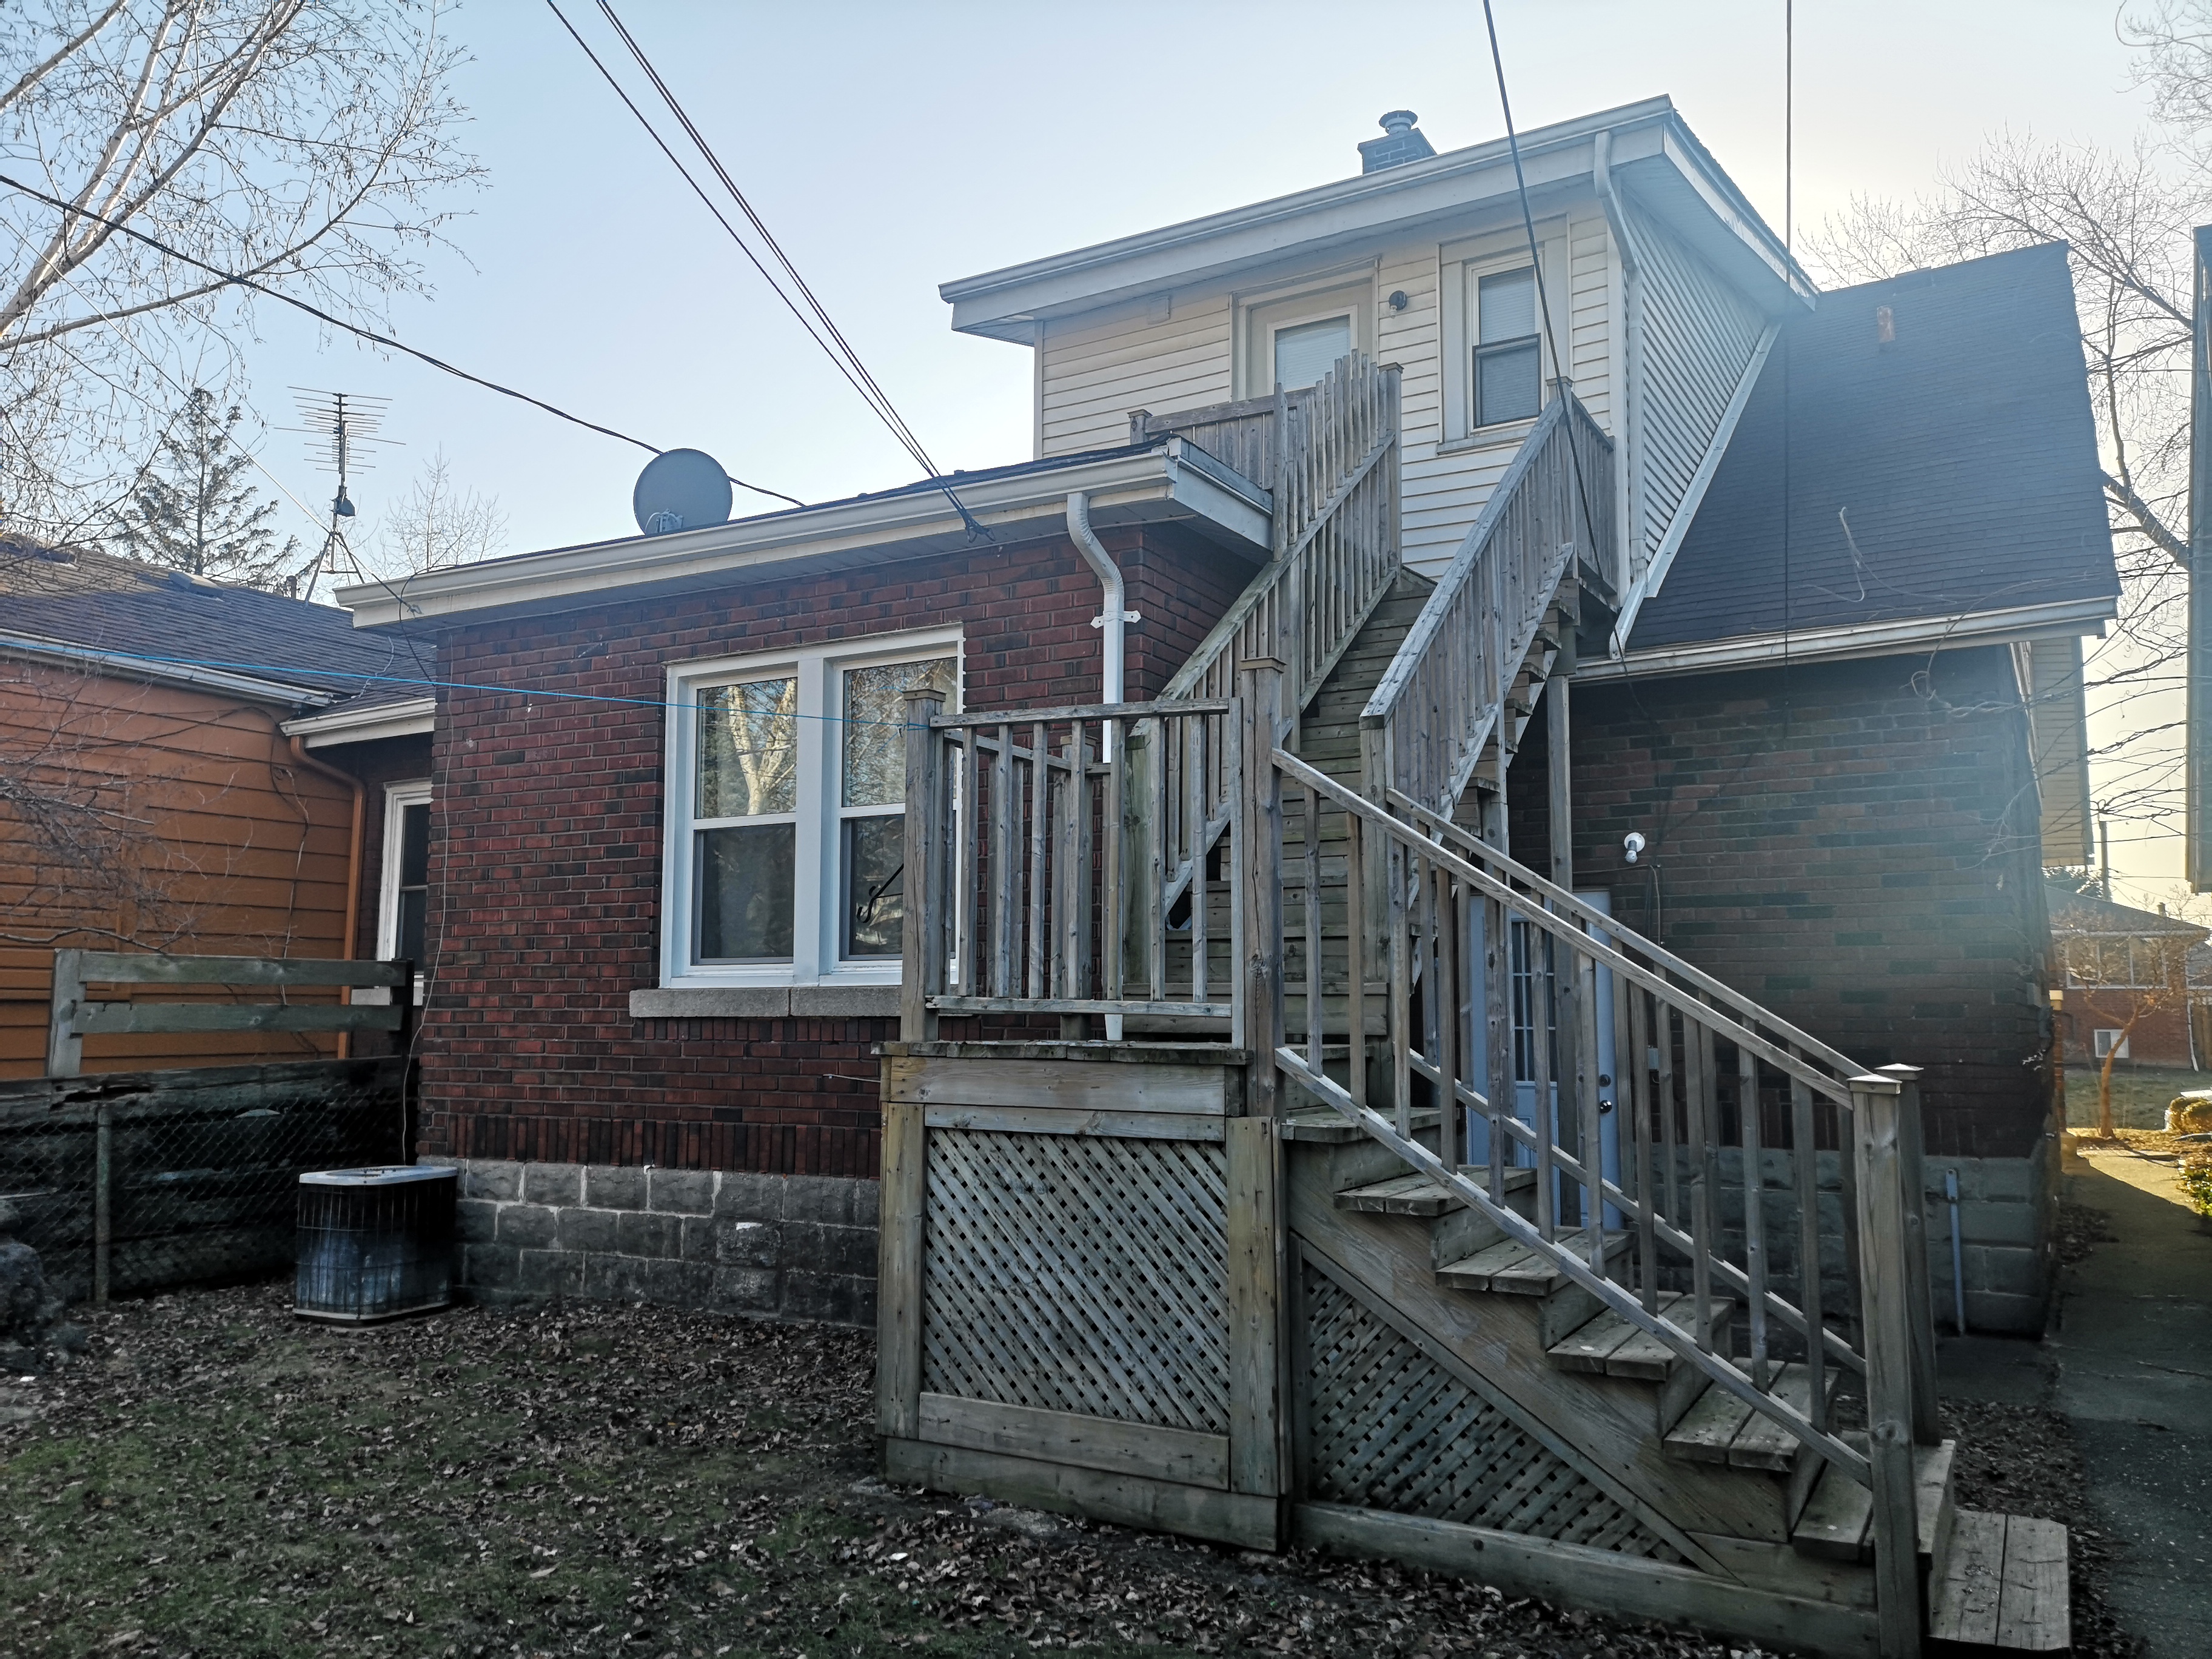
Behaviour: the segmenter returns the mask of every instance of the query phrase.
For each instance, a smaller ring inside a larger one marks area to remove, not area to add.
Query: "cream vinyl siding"
[[[1039,343],[1039,459],[1127,443],[1129,413],[1140,408],[1158,414],[1228,401],[1231,398],[1232,305],[1226,291],[1213,295],[1159,300],[1049,322],[1041,330]]]
[[[1768,323],[1764,313],[1659,224],[1629,204],[1630,229],[1642,256],[1640,432],[1634,450],[1642,533],[1632,552],[1632,580],[1641,575],[1669,528]]]

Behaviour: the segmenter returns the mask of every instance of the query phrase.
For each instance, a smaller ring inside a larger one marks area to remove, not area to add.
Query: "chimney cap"
[[[1395,137],[1412,130],[1418,123],[1418,114],[1409,110],[1399,109],[1386,112],[1379,118],[1379,124],[1385,132]]]

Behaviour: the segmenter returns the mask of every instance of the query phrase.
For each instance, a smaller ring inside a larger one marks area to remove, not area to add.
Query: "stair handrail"
[[[1715,1002],[1734,1012],[1745,1024],[1765,1026],[1785,1044],[1846,1078],[1865,1073],[1869,1068],[1759,1005],[1716,977],[1489,845],[1462,825],[1393,788],[1387,793],[1387,804],[1411,815],[1431,836],[1468,856],[1498,866],[1546,901],[1555,913],[1612,935]]]
[[[1544,612],[1577,562],[1595,563],[1613,538],[1613,444],[1572,392],[1559,384],[1465,537],[1362,712],[1361,726],[1380,741],[1383,775],[1366,780],[1370,792],[1387,786],[1447,812],[1467,787]]]
[[[1493,1127],[1489,1187],[1464,1173],[1452,1157],[1451,1114],[1443,1114],[1442,1157],[1415,1138],[1407,1089],[1396,1090],[1396,1122],[1367,1105],[1358,1066],[1349,1086],[1326,1076],[1309,1012],[1307,1054],[1283,1041],[1271,1045],[1278,1070],[1425,1175],[1474,1206],[1510,1237],[1542,1256],[1623,1320],[1657,1340],[1726,1392],[1865,1485],[1874,1480],[1869,1456],[1764,1386],[1764,1382],[1711,1350],[1703,1325],[1709,1293],[1697,1291],[1698,1330],[1688,1331],[1661,1315],[1649,1275],[1643,1297],[1607,1277],[1602,1224],[1585,1226],[1589,1261],[1576,1246],[1516,1212],[1504,1202],[1503,1146],[1512,1129],[1539,1152],[1539,1188],[1554,1167],[1589,1192],[1592,1208],[1609,1205],[1636,1221],[1644,1235],[1692,1259],[1701,1288],[1717,1271],[1729,1288],[1747,1293],[1758,1322],[1776,1314],[1805,1336],[1809,1347],[1864,1374],[1867,1360],[1826,1323],[1814,1327],[1765,1283],[1763,1265],[1748,1275],[1718,1255],[1709,1222],[1711,1194],[1692,1200],[1698,1213],[1689,1231],[1658,1221],[1658,1194],[1632,1194],[1553,1141],[1553,1132],[1530,1130],[1453,1076],[1449,1065],[1415,1067],[1449,1086],[1448,1097],[1477,1107]],[[1837,1102],[1847,1121],[1856,1119],[1857,1098],[1868,1085],[1894,1091],[1894,1080],[1880,1077],[1831,1078],[1820,1066],[1759,1034],[1728,1008],[1714,1006],[1606,941],[1617,925],[1592,910],[1554,909],[1545,896],[1531,896],[1279,747],[1267,760],[1277,781],[1304,793],[1310,815],[1325,801],[1353,824],[1352,860],[1367,836],[1380,837],[1376,848],[1455,883],[1470,896],[1568,945],[1572,955],[1613,974],[1617,1000],[1624,987],[1646,993],[1682,1017],[1686,1042],[1694,1024]],[[1392,896],[1397,915],[1389,928],[1393,1027],[1401,1053],[1413,1047],[1405,1006],[1412,988],[1404,932],[1406,888]],[[1308,1011],[1319,1002],[1321,955],[1307,951]],[[1364,930],[1347,917],[1346,950],[1364,949]],[[1366,982],[1365,964],[1346,959],[1347,984]],[[1345,892],[1354,904],[1363,883],[1348,869]],[[1753,1346],[1753,1370],[1764,1373],[1763,1339]],[[1448,981],[1439,991],[1447,1006],[1457,1006]],[[1303,833],[1310,840],[1319,830],[1310,817]],[[1269,1020],[1255,1014],[1255,1030],[1267,1030]],[[1571,1040],[1562,1023],[1563,1050]]]
[[[1280,655],[1291,669],[1285,710],[1293,720],[1394,582],[1400,566],[1399,466],[1401,369],[1395,365],[1376,365],[1357,350],[1340,359],[1301,399],[1294,430],[1284,398],[1277,400],[1272,556],[1159,694],[1163,699],[1232,697],[1237,663],[1250,658]],[[1173,429],[1176,416],[1147,416],[1146,431]]]

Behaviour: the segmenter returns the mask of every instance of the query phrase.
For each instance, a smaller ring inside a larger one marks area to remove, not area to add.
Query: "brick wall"
[[[1928,1145],[1931,1155],[2027,1157],[2047,1127],[2049,1015],[2044,985],[2047,946],[2037,816],[2025,722],[2007,652],[1996,647],[1792,669],[1577,687],[1572,705],[1577,885],[1613,890],[1617,914],[1633,927],[1653,932],[1655,885],[1662,894],[1664,943],[1869,1066],[1900,1060],[1923,1066]],[[1512,852],[1522,861],[1546,868],[1544,739],[1540,724],[1530,728],[1510,776]],[[1632,829],[1650,842],[1641,866],[1625,864],[1621,840]]]
[[[658,984],[663,677],[670,662],[861,640],[870,635],[958,623],[964,628],[964,696],[972,708],[1088,702],[1100,696],[1099,586],[1070,542],[1056,538],[797,580],[625,603],[548,617],[479,623],[442,636],[440,678],[514,690],[449,690],[437,735],[430,972],[422,1054],[422,1152],[443,1157],[873,1178],[878,1167],[875,1043],[895,1034],[887,1018],[631,1019],[629,993]],[[1103,532],[1143,621],[1130,629],[1129,696],[1149,697],[1181,664],[1249,577],[1249,568],[1173,526]]]
[[[2120,1066],[2148,1064],[2185,1067],[2194,1065],[2185,991],[2178,982],[2165,992],[2070,987],[2065,990],[2060,1027],[2068,1063],[2094,1065],[2100,1063],[2094,1043],[2097,1029],[2128,1030],[2128,1054]]]

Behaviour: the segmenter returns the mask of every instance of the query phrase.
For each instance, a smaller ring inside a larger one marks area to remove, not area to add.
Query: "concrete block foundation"
[[[872,1327],[876,1316],[877,1181],[842,1177],[556,1164],[487,1159],[436,1159],[459,1168],[460,1288],[480,1303],[512,1304],[559,1298],[654,1303],[731,1315]]]

